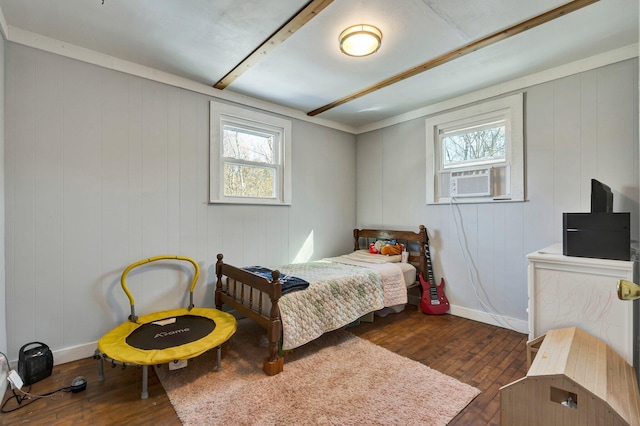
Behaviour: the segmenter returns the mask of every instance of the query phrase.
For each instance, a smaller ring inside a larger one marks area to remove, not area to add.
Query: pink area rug
[[[284,372],[272,377],[266,376],[262,370],[262,361],[268,350],[259,345],[264,331],[252,322],[240,320],[236,335],[223,347],[222,370],[215,372],[215,350],[190,361],[185,369],[169,371],[165,364],[156,371],[180,420],[186,425],[211,425],[215,424],[248,425],[445,425],[481,392],[477,389],[419,363],[391,352],[343,330],[328,333],[286,356]]]

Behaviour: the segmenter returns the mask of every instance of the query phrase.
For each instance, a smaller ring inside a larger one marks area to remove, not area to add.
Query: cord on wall
[[[520,330],[508,321],[505,316],[499,314],[490,301],[491,299],[483,285],[478,270],[468,246],[466,235],[464,229],[462,214],[454,196],[449,203],[456,230],[457,241],[466,264],[468,276],[470,282],[475,296],[483,309],[487,313],[499,324],[508,329],[521,333],[527,334],[528,330]],[[482,298],[478,292],[479,288],[486,299],[486,303]],[[459,224],[456,218],[456,209],[460,220]]]

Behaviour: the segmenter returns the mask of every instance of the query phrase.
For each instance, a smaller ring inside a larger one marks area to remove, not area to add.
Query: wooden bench
[[[525,377],[501,388],[501,425],[552,425],[575,426],[602,425],[640,425],[640,395],[634,368],[605,343],[576,327],[548,331],[545,335],[528,343],[528,360],[530,367]]]

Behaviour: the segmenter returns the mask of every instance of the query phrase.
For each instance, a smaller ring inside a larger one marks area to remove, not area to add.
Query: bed
[[[326,332],[348,325],[369,313],[398,307],[403,308],[407,301],[407,289],[418,285],[418,273],[426,276],[427,260],[424,244],[428,241],[426,228],[420,224],[419,232],[363,229],[353,230],[354,250],[346,255],[298,264],[284,265],[271,270],[260,266],[238,267],[225,263],[223,254],[217,254],[215,302],[217,309],[222,310],[224,305],[262,326],[266,331],[268,343],[268,354],[264,359],[263,370],[269,376],[283,372],[284,360],[279,351],[294,349]],[[369,255],[369,245],[378,241],[394,241],[403,245],[408,252],[407,263],[400,261],[401,256],[389,259],[381,255]]]

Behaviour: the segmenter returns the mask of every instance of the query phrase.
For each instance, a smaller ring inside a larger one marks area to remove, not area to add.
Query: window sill
[[[495,204],[506,203],[527,202],[527,199],[519,199],[501,198],[495,199],[466,197],[464,198],[456,198],[452,200],[451,198],[444,198],[438,201],[434,202],[427,202],[426,205],[440,205],[463,204]]]
[[[246,205],[261,206],[279,206],[288,207],[292,205],[292,202],[284,203],[286,202],[270,201],[262,201],[258,202],[244,201],[235,201],[215,200],[211,200],[206,203],[212,205],[220,204],[225,205],[243,205],[248,206]]]

